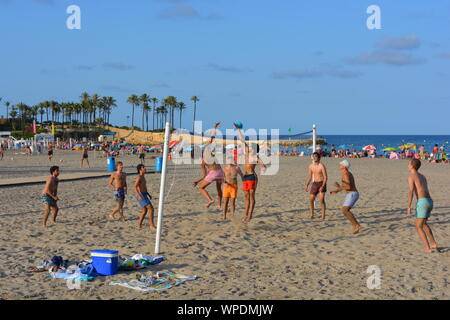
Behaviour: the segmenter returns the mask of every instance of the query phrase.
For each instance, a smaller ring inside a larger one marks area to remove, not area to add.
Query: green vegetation
[[[110,116],[114,107],[117,107],[117,102],[113,97],[107,96],[102,97],[95,93],[91,95],[84,91],[80,96],[80,101],[76,102],[59,102],[52,100],[44,101],[30,106],[22,102],[15,104],[11,104],[11,102],[0,100],[6,108],[7,120],[0,125],[0,130],[10,130],[15,132],[17,136],[27,136],[32,135],[32,126],[34,120],[36,122],[37,132],[51,132],[51,125],[54,124],[57,132],[61,131],[63,135],[66,132],[90,130],[94,128],[99,128],[109,124]],[[167,97],[161,101],[144,93],[139,96],[135,94],[130,95],[126,101],[132,105],[131,116],[131,127],[135,130],[143,130],[148,131],[151,123],[152,131],[158,132],[164,129],[164,125],[168,118],[171,125],[171,129],[175,129],[175,110],[179,110],[179,125],[181,128],[182,122],[182,116],[187,107],[185,103],[178,101],[176,97],[172,96]],[[142,107],[141,128],[135,126],[135,107]],[[195,95],[191,99],[194,103],[194,122],[195,118],[196,104],[199,100]],[[152,113],[150,122],[148,115]],[[127,127],[122,128],[130,129]]]

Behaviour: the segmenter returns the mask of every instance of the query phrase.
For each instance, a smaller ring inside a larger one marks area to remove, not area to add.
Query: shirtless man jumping
[[[114,192],[114,198],[117,202],[117,206],[112,212],[109,216],[111,219],[115,219],[115,214],[120,213],[120,220],[124,222],[125,220],[123,212],[123,208],[124,204],[125,196],[127,194],[127,190],[126,173],[123,172],[123,164],[120,160],[116,165],[116,172],[112,173],[109,181],[109,185]]]
[[[207,200],[206,208],[209,208],[214,202],[205,188],[215,181],[218,195],[218,208],[221,209],[222,207],[222,185],[224,176],[222,169],[220,165],[215,157],[215,151],[211,149],[211,145],[214,141],[217,127],[221,124],[217,121],[213,129],[211,138],[205,146],[203,153],[201,162],[202,176],[201,178],[193,182],[193,187],[195,187],[202,181],[199,187],[199,191],[202,196]]]
[[[242,179],[243,175],[239,166],[234,162],[234,157],[229,157],[231,158],[227,158],[228,164],[224,167],[223,171],[225,176],[224,183],[223,197],[224,201],[223,220],[227,220],[228,205],[231,198],[231,205],[230,207],[231,211],[231,215],[234,216],[235,210],[235,203],[238,193],[237,176],[240,175]]]
[[[257,154],[259,151],[259,146],[254,144],[250,148],[248,144],[247,144],[243,135],[239,128],[233,123],[234,126],[238,132],[241,141],[245,147],[244,173],[243,180],[243,190],[245,194],[245,215],[242,222],[247,223],[252,219],[255,205],[256,201],[255,198],[255,194],[257,186],[258,179],[255,170],[257,164],[260,164],[262,167],[261,171],[263,172],[266,168],[266,165],[262,161]]]
[[[51,177],[48,178],[45,185],[41,195],[41,201],[44,205],[43,227],[47,227],[47,221],[51,208],[53,212],[53,223],[56,224],[56,218],[58,213],[58,209],[57,202],[59,199],[57,196],[57,190],[59,182],[58,177],[60,172],[58,166],[51,166],[50,171]]]
[[[314,216],[314,203],[316,198],[319,193],[320,201],[322,212],[322,220],[326,219],[325,218],[325,214],[326,208],[325,197],[327,190],[326,188],[327,178],[328,180],[327,173],[325,166],[320,162],[320,155],[318,152],[314,152],[312,156],[312,163],[308,169],[308,176],[305,187],[305,190],[307,193],[312,179],[312,184],[310,192],[310,218],[312,219]]]
[[[345,216],[351,223],[353,227],[352,233],[357,234],[360,230],[361,227],[354,216],[349,209],[352,209],[359,198],[359,193],[356,187],[355,181],[353,175],[349,170],[350,164],[347,160],[343,160],[339,165],[342,175],[342,185],[335,181],[336,190],[330,192],[330,194],[335,194],[343,190],[348,191],[344,202],[342,206],[342,211]]]
[[[418,171],[421,165],[420,159],[412,159],[408,165],[408,169],[411,174],[408,178],[409,189],[408,198],[408,216],[411,216],[411,206],[414,195],[417,197],[416,212],[416,229],[420,238],[423,241],[426,253],[430,253],[434,250],[437,250],[437,245],[431,229],[427,223],[429,217],[433,208],[433,201],[431,198],[428,188],[427,180],[424,175],[420,174]]]
[[[142,209],[137,226],[138,229],[141,229],[144,218],[149,212],[149,219],[150,229],[153,231],[157,229],[154,223],[154,210],[153,206],[151,202],[151,197],[149,193],[148,193],[145,176],[146,170],[144,164],[140,164],[136,166],[138,175],[134,187],[134,189],[137,195],[137,199],[139,203],[139,205]]]

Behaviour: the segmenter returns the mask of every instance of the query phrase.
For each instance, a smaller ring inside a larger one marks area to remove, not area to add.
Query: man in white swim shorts
[[[354,216],[349,209],[352,209],[359,198],[359,193],[356,187],[355,181],[353,175],[349,170],[350,164],[347,160],[343,160],[339,165],[342,175],[342,185],[335,181],[336,190],[330,192],[330,194],[335,194],[343,190],[348,191],[344,202],[342,206],[342,212],[351,223],[353,227],[351,232],[356,235],[360,230],[361,227]]]

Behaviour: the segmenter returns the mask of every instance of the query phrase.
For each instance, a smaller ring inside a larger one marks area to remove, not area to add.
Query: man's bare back
[[[414,184],[414,192],[417,198],[417,199],[424,198],[431,198],[428,187],[427,179],[421,174],[417,172],[415,173],[410,175],[408,179],[410,180],[410,182]]]
[[[354,192],[358,192],[358,189],[357,191],[355,180],[352,173],[349,171],[348,171],[342,174],[342,183],[350,186],[350,188],[348,189],[346,189],[347,193]]]

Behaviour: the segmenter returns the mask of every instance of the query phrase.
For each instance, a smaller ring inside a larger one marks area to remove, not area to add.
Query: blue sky
[[[296,132],[306,131],[316,122],[320,134],[449,134],[450,112],[450,1],[387,1],[343,0],[339,1],[195,0],[136,0],[130,1],[108,0],[0,0],[0,97],[13,103],[23,102],[32,105],[44,100],[77,101],[82,91],[115,97],[118,103],[111,119],[114,124],[125,125],[131,108],[126,102],[128,95],[145,93],[161,99],[171,94],[187,104],[182,126],[190,128],[192,119],[191,95],[199,96],[198,117],[209,127],[218,119],[226,124],[234,120],[241,120],[247,128],[279,128],[283,134],[291,127]],[[66,8],[73,3],[81,8],[81,30],[66,29]],[[367,7],[373,4],[380,6],[382,30],[370,30],[366,27]],[[0,114],[5,115],[5,106],[1,104]],[[139,111],[135,122],[140,123]]]

